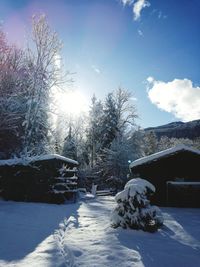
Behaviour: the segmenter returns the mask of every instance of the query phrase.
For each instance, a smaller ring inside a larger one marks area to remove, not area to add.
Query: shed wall
[[[200,181],[200,176],[199,172],[200,166],[200,156],[187,151],[182,151],[178,153],[164,158],[160,158],[155,161],[150,162],[145,164],[136,166],[131,169],[132,172],[135,178],[138,176],[151,182],[156,188],[156,192],[152,199],[152,202],[159,205],[168,205],[169,201],[167,195],[167,181]],[[184,198],[184,193],[181,197]],[[191,206],[195,206],[192,203]]]

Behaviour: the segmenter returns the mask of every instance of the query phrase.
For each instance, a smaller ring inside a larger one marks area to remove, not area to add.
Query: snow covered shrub
[[[111,218],[112,225],[115,229],[120,226],[124,228],[141,229],[145,231],[154,232],[163,224],[163,220],[160,209],[158,207],[150,205],[149,197],[155,192],[155,188],[152,184],[145,180],[140,178],[136,178],[131,180],[125,185],[124,190],[118,193],[115,197],[115,201],[117,202],[117,206],[112,213]]]

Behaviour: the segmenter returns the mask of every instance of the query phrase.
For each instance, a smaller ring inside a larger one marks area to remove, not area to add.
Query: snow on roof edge
[[[0,160],[0,166],[8,165],[7,166],[22,164],[23,165],[25,165],[30,164],[30,163],[38,161],[47,160],[56,159],[64,161],[68,163],[71,163],[75,165],[76,165],[80,164],[76,161],[60,155],[56,154],[46,154],[48,155],[43,155],[31,157],[17,158],[10,159],[4,160]]]
[[[56,154],[48,154],[46,155],[42,155],[33,157],[30,162],[38,161],[43,160],[47,160],[54,159],[63,160],[63,161],[77,165],[78,165],[78,162],[69,158]]]
[[[16,165],[20,164],[18,165],[27,165],[29,162],[26,157],[26,159],[22,158],[24,159],[20,158],[12,158],[14,159],[10,159],[0,160],[0,166],[5,166],[5,165],[7,166]]]
[[[136,166],[141,165],[148,162],[155,160],[161,157],[167,156],[168,155],[173,154],[179,151],[183,150],[192,152],[200,155],[200,150],[195,149],[182,144],[176,146],[159,152],[152,154],[148,156],[143,157],[132,162],[129,166],[130,169]]]

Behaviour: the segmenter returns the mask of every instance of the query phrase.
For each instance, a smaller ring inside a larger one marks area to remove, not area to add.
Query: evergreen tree
[[[110,148],[112,142],[117,136],[119,130],[118,125],[118,115],[116,107],[116,103],[115,101],[112,93],[109,93],[106,98],[103,111],[102,124],[102,132],[101,134],[102,138],[101,143],[101,147],[102,149],[106,148]]]
[[[127,180],[127,176],[129,172],[129,162],[132,152],[130,147],[126,138],[117,138],[119,139],[114,139],[110,147],[111,148],[105,148],[103,149],[98,161],[99,170],[101,174],[101,183],[104,183],[105,185],[110,187],[116,191],[117,191],[122,188]]]
[[[116,190],[126,182],[127,176],[129,172],[129,167],[130,161],[134,160],[136,156],[135,154],[137,153],[135,149],[132,145],[129,132],[133,129],[134,125],[134,120],[137,116],[136,114],[135,107],[130,99],[131,95],[125,90],[119,88],[118,90],[112,93],[108,94],[104,104],[104,107],[102,120],[101,149],[98,154],[98,158],[96,166],[98,173],[101,178],[100,184],[110,185],[113,189],[113,184],[116,185],[116,181],[120,181],[119,186],[115,186]]]
[[[89,115],[89,119],[87,133],[87,139],[86,143],[87,147],[87,153],[89,154],[90,162],[91,167],[93,168],[95,164],[97,159],[97,155],[100,150],[101,145],[100,145],[102,126],[103,106],[101,102],[96,99],[95,94],[92,98],[92,104],[90,108]]]
[[[115,197],[115,201],[117,202],[117,206],[114,210],[111,217],[112,225],[115,228],[120,226],[124,228],[141,229],[145,231],[154,232],[163,224],[163,218],[160,211],[158,207],[150,205],[149,197],[155,192],[155,188],[152,184],[147,181],[140,178],[136,178],[129,181],[125,186],[123,191],[118,193]]]
[[[131,136],[128,139],[129,147],[130,145],[132,153],[130,159],[132,161],[133,161],[141,157],[145,156],[144,147],[145,149],[144,136],[143,130],[142,132],[139,126],[138,128],[134,130],[134,131],[129,134]]]
[[[62,155],[69,158],[76,160],[77,158],[77,150],[74,138],[72,136],[72,129],[70,125],[69,129],[69,133],[67,137],[65,138],[63,150]]]

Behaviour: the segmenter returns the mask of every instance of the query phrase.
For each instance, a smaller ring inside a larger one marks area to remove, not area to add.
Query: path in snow
[[[163,208],[165,221],[165,225],[156,233],[149,233],[141,231],[119,229],[112,229],[110,226],[110,213],[114,206],[114,201],[112,197],[103,197],[86,203],[82,203],[77,213],[77,216],[66,231],[65,239],[65,243],[71,250],[74,255],[74,266],[79,267],[139,267],[143,266],[148,267],[195,267],[200,266],[200,209],[189,209]]]
[[[123,267],[144,266],[141,260],[140,254],[136,251],[125,246],[121,244],[116,230],[110,227],[110,213],[113,207],[114,202],[112,197],[103,197],[95,201],[90,201],[87,203],[82,203],[78,211],[78,215],[76,219],[66,231],[65,242],[71,249],[75,257],[75,262],[74,266],[95,267],[108,267],[119,266]]]

